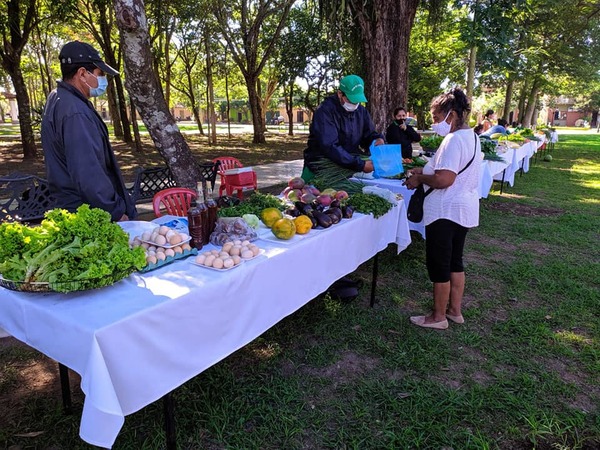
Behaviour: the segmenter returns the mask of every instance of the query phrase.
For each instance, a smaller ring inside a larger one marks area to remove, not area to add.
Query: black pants
[[[464,272],[463,259],[463,252],[465,239],[468,229],[456,223],[446,219],[439,219],[434,222],[426,226],[426,263],[430,280],[435,283],[442,283],[450,281],[450,274],[457,272]]]

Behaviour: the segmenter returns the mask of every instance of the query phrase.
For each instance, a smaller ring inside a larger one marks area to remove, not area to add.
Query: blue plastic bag
[[[403,173],[403,169],[401,148],[401,144],[387,144],[376,146],[372,143],[370,147],[371,157],[374,167],[374,178],[392,177]]]

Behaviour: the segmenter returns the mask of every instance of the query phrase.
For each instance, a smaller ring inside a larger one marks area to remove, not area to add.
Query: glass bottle
[[[213,192],[211,188],[207,188],[207,196],[206,203],[208,210],[208,223],[207,227],[208,231],[207,231],[209,238],[215,228],[217,220],[217,212],[218,210],[217,203],[213,196]]]
[[[197,183],[197,189],[198,193],[197,198],[197,205],[201,213],[202,227],[202,241],[204,245],[209,244],[210,233],[208,233],[209,220],[208,217],[208,208],[205,202],[205,198],[204,193],[202,181]]]
[[[190,244],[194,248],[201,250],[203,246],[203,227],[201,211],[197,204],[197,200],[193,199],[187,213],[188,219],[188,226],[189,234],[192,238]]]

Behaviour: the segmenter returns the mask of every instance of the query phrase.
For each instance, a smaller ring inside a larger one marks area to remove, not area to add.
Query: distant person
[[[487,131],[483,133],[481,133],[480,137],[489,138],[494,134],[499,133],[505,135],[511,134],[510,133],[507,128],[507,122],[503,119],[498,119],[498,124],[493,126]]]
[[[44,110],[41,128],[41,136],[50,191],[57,200],[56,206],[73,212],[83,204],[102,209],[110,213],[113,221],[132,220],[137,214],[135,206],[125,186],[120,169],[110,144],[108,130],[104,122],[88,99],[104,94],[108,85],[106,75],[118,75],[117,71],[102,60],[99,53],[89,44],[74,40],[64,45],[59,54],[62,79],[48,97]]]
[[[318,172],[318,161],[328,159],[341,166],[359,172],[371,173],[374,169],[372,161],[362,159],[372,143],[379,145],[384,144],[383,136],[376,131],[370,115],[366,108],[359,103],[367,102],[364,92],[364,82],[358,75],[347,75],[340,80],[339,87],[336,93],[326,98],[316,110],[310,126],[307,147],[304,151],[304,166],[302,177],[309,182]]]
[[[486,113],[482,122],[483,128],[483,132],[485,132],[491,128],[493,126],[494,112],[492,109],[488,109]]]
[[[421,141],[421,135],[411,126],[407,124],[407,113],[404,107],[399,107],[394,110],[393,115],[393,122],[388,127],[386,131],[386,141],[390,144],[400,144],[401,146],[402,158],[412,158],[412,143]]]
[[[482,159],[480,140],[469,126],[470,104],[464,92],[458,88],[434,98],[430,107],[434,122],[432,127],[435,132],[444,138],[433,158],[422,168],[415,168],[408,171],[405,185],[410,189],[414,189],[423,184],[426,191],[432,188],[424,201],[423,207],[426,230],[426,263],[429,277],[433,285],[433,311],[427,315],[413,316],[409,320],[417,326],[436,329],[448,329],[448,320],[457,323],[463,323],[462,302],[465,285],[465,274],[463,262],[463,250],[468,230],[479,225],[479,188],[480,168]]]
[[[473,130],[477,135],[481,135],[483,131],[483,124],[479,124],[475,126]]]

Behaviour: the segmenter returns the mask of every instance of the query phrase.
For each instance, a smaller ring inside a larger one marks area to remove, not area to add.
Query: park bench
[[[47,181],[39,177],[32,175],[17,173],[13,173],[4,177],[0,177],[0,222],[8,221],[27,222],[40,222],[44,217],[44,213],[54,207],[55,200],[50,193]]]
[[[155,194],[162,190],[169,188],[176,187],[177,185],[168,166],[159,166],[147,168],[139,167],[136,171],[136,176],[132,187],[128,189],[135,203],[147,201],[151,201]],[[196,163],[200,171],[203,184],[210,183],[213,191],[215,185],[219,164],[214,162],[207,163]]]

